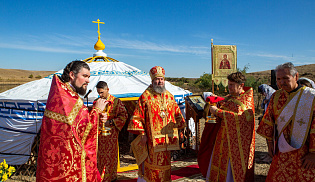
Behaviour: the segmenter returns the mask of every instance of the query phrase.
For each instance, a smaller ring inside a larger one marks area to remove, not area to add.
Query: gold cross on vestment
[[[299,123],[300,126],[302,126],[302,125],[307,123],[303,122],[303,119],[301,118],[295,122]]]
[[[97,23],[98,25],[98,34],[99,38],[101,34],[100,32],[100,29],[99,24],[106,24],[104,22],[100,22],[99,18],[97,21],[92,21],[93,23]]]

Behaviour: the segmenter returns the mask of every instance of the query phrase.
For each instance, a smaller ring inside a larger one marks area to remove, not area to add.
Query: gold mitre
[[[159,66],[154,66],[154,67],[150,69],[150,74],[151,80],[155,79],[157,77],[161,77],[165,78],[165,72],[164,68],[163,68]]]

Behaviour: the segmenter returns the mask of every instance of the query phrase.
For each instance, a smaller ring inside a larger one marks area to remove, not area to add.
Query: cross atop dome
[[[105,45],[103,43],[100,38],[101,33],[100,32],[100,27],[99,25],[101,24],[105,24],[104,22],[100,22],[99,18],[97,21],[92,21],[92,23],[96,23],[98,24],[98,40],[94,46],[94,49],[98,51],[94,54],[93,53],[93,57],[100,56],[108,57],[107,56],[107,54],[102,51],[105,49]]]

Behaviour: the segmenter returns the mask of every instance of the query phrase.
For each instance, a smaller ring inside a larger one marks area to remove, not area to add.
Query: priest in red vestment
[[[122,129],[125,123],[128,118],[127,110],[121,100],[109,94],[109,89],[107,83],[103,81],[99,81],[96,86],[98,94],[99,94],[100,98],[106,99],[109,103],[102,112],[107,114],[107,119],[104,123],[102,118],[100,118],[99,127],[98,144],[97,163],[98,169],[102,176],[102,182],[108,182],[113,181],[117,179],[117,169],[119,153],[118,154],[119,148],[118,141],[119,133]]]
[[[89,82],[90,72],[89,65],[82,61],[73,61],[66,66],[61,77],[54,75],[51,86],[42,122],[41,129],[39,152],[37,164],[36,181],[40,182],[47,181],[51,182],[74,181],[93,182],[100,181],[100,175],[97,169],[97,129],[99,117],[102,111],[108,103],[105,99],[99,99],[90,112],[88,110],[80,96],[85,94]]]
[[[219,102],[220,106],[219,108],[215,106],[209,106],[209,111],[216,116],[216,123],[207,123],[203,132],[200,149],[198,156],[198,162],[200,170],[205,177],[207,181],[236,181],[234,182],[250,181],[254,181],[254,165],[255,133],[255,129],[253,89],[249,87],[244,87],[245,77],[240,71],[229,75],[228,78],[228,84],[229,94],[224,100]]]
[[[141,136],[141,145],[146,146],[148,150],[142,150],[144,151],[148,151],[148,154],[144,161],[139,166],[139,174],[138,181],[157,182],[166,182],[171,181],[171,150],[180,150],[179,143],[178,129],[182,129],[186,126],[185,121],[181,113],[180,109],[175,100],[173,95],[165,89],[165,83],[164,79],[165,71],[162,67],[156,66],[150,70],[150,75],[153,83],[148,87],[140,97],[132,118],[128,126],[128,131]]]
[[[266,181],[289,182],[293,182],[297,181],[302,182],[308,182],[315,181],[315,90],[311,88],[303,86],[297,84],[298,76],[298,72],[292,63],[288,62],[277,66],[276,73],[277,84],[280,89],[273,94],[265,114],[256,132],[267,139],[268,152],[271,157],[273,157]]]

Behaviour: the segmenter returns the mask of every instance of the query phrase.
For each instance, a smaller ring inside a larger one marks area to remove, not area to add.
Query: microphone
[[[88,97],[88,95],[92,92],[91,88],[84,97],[84,99]]]

